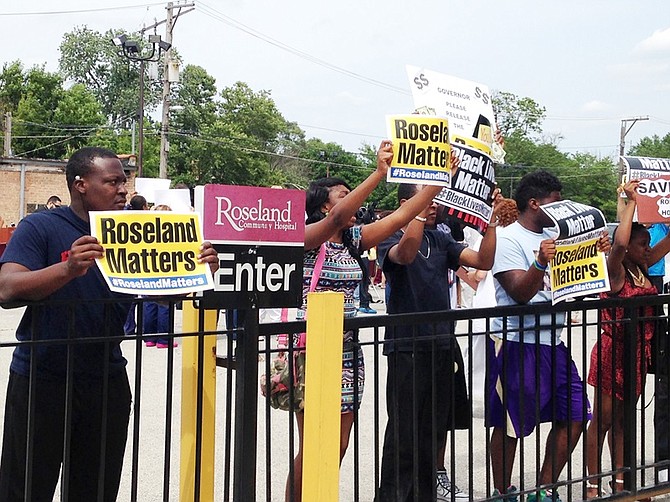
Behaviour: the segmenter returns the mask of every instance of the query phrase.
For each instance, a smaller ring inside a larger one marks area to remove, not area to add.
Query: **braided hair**
[[[306,193],[306,224],[315,223],[325,218],[327,214],[323,212],[323,205],[328,201],[329,197],[330,189],[337,186],[343,186],[351,191],[351,187],[347,182],[340,178],[334,177],[324,177],[311,182]],[[361,250],[355,246],[352,241],[350,232],[343,232],[343,243],[348,250],[352,257],[354,257],[361,267],[362,270],[364,266],[361,259]]]

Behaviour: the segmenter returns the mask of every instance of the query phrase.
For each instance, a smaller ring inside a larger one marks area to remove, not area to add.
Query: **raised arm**
[[[380,182],[385,179],[393,156],[392,142],[384,139],[381,143],[377,153],[377,169],[371,174],[357,187],[348,194],[331,209],[326,217],[319,221],[308,225],[305,230],[305,249],[312,249],[319,246],[335,234],[348,226],[357,211]]]
[[[500,203],[503,199],[499,189],[496,189],[493,194],[493,200],[492,204],[493,208],[492,219],[486,230],[478,251],[475,251],[469,248],[464,249],[460,256],[460,264],[482,270],[489,270],[492,268],[495,255],[496,245],[496,229],[499,217],[498,213],[501,207]]]
[[[413,261],[419,248],[423,234],[424,224],[433,204],[433,199],[440,193],[442,186],[425,186],[413,196],[403,202],[400,207],[390,215],[370,225],[365,226],[362,236],[362,244],[366,249],[372,247],[385,239],[401,228],[406,226],[404,234],[400,242],[389,251],[389,257],[394,263],[403,264],[408,264]],[[456,156],[450,156],[449,161],[453,178],[460,162]]]
[[[620,291],[624,284],[625,278],[625,269],[623,262],[630,239],[633,219],[636,207],[637,189],[640,181],[634,180],[625,184],[623,189],[626,194],[628,201],[621,215],[620,222],[615,232],[612,247],[609,254],[607,262],[611,291],[616,292]]]
[[[417,245],[413,253],[409,252],[413,258],[418,248],[418,244],[423,231],[423,223],[422,218],[425,219],[433,200],[440,192],[443,187],[429,185],[422,188],[412,197],[404,202],[397,210],[384,218],[364,226],[362,234],[362,245],[364,249],[368,249],[376,245],[384,240],[398,230],[414,221],[417,223],[409,225],[407,231],[412,231],[418,233],[419,237]]]

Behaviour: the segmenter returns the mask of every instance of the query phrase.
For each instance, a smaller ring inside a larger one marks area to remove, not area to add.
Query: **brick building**
[[[69,192],[66,185],[65,172],[67,161],[0,157],[0,185],[2,193],[0,200],[0,213],[7,226],[17,223],[28,214],[44,209],[47,199],[53,195],[59,196],[65,206],[70,203]],[[128,192],[132,194],[136,173],[135,162],[137,158],[133,155],[119,155],[128,177]]]

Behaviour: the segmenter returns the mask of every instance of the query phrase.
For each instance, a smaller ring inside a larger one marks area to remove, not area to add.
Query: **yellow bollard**
[[[302,490],[304,501],[337,502],[339,494],[339,463],[340,441],[342,353],[343,347],[343,307],[344,297],[342,293],[328,292],[308,293],[307,310],[307,348],[305,382],[304,438]]]
[[[197,420],[198,351],[199,338],[193,336],[182,338],[182,382],[181,415],[180,490],[179,501],[184,502],[192,502],[195,498],[195,463]],[[201,451],[200,501],[214,501],[215,430],[216,388],[216,335],[204,336],[202,436]],[[205,311],[203,328],[199,330],[198,321],[198,313],[191,300],[184,300],[183,305],[182,331],[189,333],[200,331],[216,331],[216,310]]]

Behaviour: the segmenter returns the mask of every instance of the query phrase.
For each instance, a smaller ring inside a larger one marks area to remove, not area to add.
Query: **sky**
[[[386,136],[385,115],[411,113],[413,106],[405,65],[409,64],[487,84],[489,88],[531,98],[547,109],[543,125],[544,137],[556,142],[560,150],[570,153],[588,152],[604,158],[618,155],[622,119],[650,117],[633,125],[626,136],[626,149],[639,142],[642,137],[670,133],[670,22],[667,0],[564,0],[560,3],[519,0],[447,0],[389,1],[341,0],[337,1],[195,0],[195,10],[178,18],[172,40],[186,64],[197,64],[215,77],[219,89],[243,80],[256,91],[268,89],[285,119],[298,123],[308,136],[339,143],[348,151],[357,151],[363,143],[376,144]],[[25,67],[43,63],[50,72],[58,69],[59,47],[63,34],[83,25],[102,33],[111,28],[130,33],[165,18],[167,4],[148,0],[26,0],[0,3],[0,63],[21,60]]]

